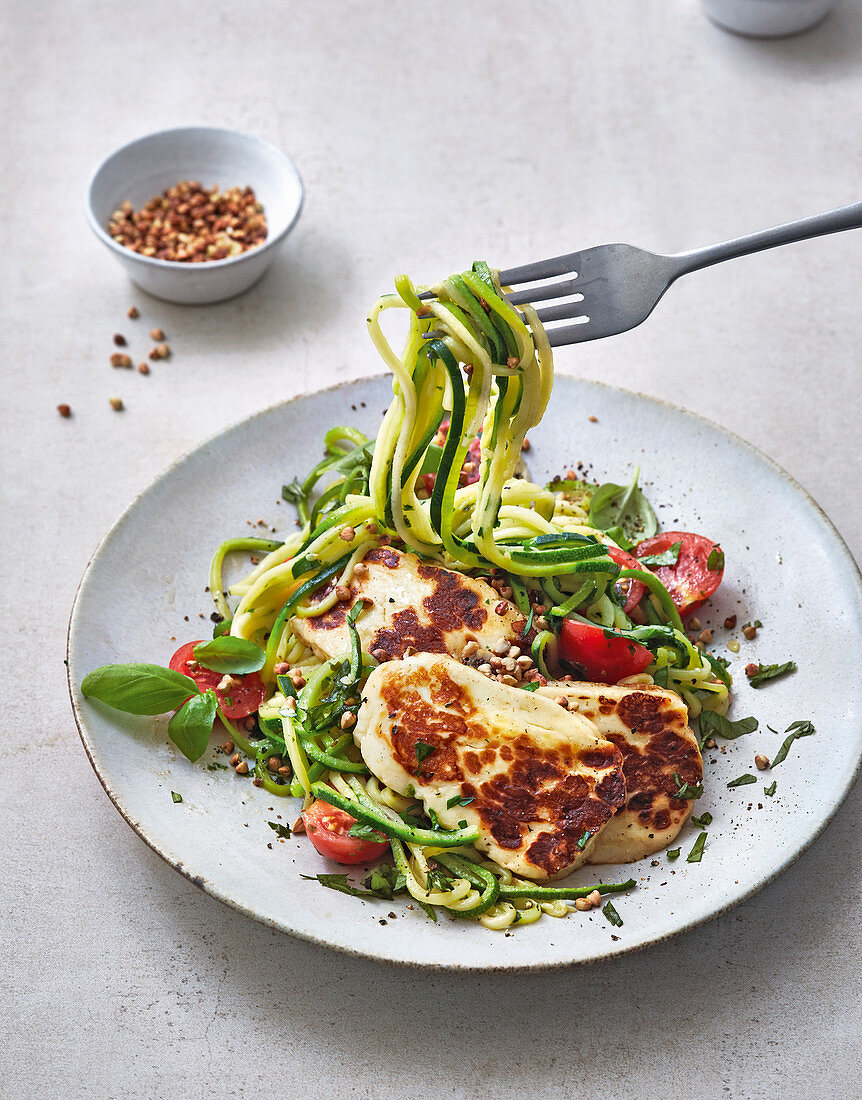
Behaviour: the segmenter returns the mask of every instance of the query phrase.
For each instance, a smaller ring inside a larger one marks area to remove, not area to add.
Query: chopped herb
[[[809,736],[815,734],[815,728],[809,720],[800,720],[791,724],[785,731],[787,736],[773,759],[771,766],[774,767],[784,761],[788,754],[791,744],[798,738]]]
[[[679,773],[675,771],[673,778],[677,785],[677,791],[673,797],[678,799],[693,800],[700,798],[703,794],[704,789],[702,784],[691,784],[683,781]]]
[[[763,625],[759,619],[752,622],[748,622],[743,625],[743,631],[752,627],[759,630]]]
[[[215,761],[207,763],[207,769],[211,771],[220,770],[228,770],[228,765]]]
[[[290,484],[282,485],[282,498],[287,502],[295,504],[304,499],[304,495],[302,491],[302,485],[298,478],[294,477]]]
[[[590,838],[591,834],[588,829],[577,841],[577,846],[579,850],[583,850],[588,842]]]
[[[434,746],[426,743],[418,739],[415,744],[415,752],[418,764],[422,764],[427,757],[434,751]]]
[[[666,854],[669,861],[674,861],[680,857],[681,851],[680,847],[675,849],[668,850]]]
[[[707,811],[699,817],[693,816],[691,817],[691,821],[700,828],[706,828],[713,822],[713,817],[710,812]]]
[[[647,555],[638,558],[641,563],[648,566],[672,566],[677,564],[681,548],[681,541],[673,543],[667,550],[657,554]]]
[[[705,710],[701,713],[699,722],[703,742],[710,736],[717,736],[725,739],[732,740],[756,730],[760,724],[755,717],[742,718],[732,722],[724,716],[713,711]]]
[[[696,863],[701,862],[702,857],[708,833],[704,831],[700,833],[686,859],[688,863]]]
[[[535,613],[532,607],[524,627],[519,636],[519,637],[524,638],[528,635],[533,625]]]
[[[383,834],[370,825],[366,824],[355,823],[348,831],[348,836],[373,841],[379,843],[388,843],[388,838]]]
[[[393,864],[382,864],[372,870],[370,874],[363,880],[363,884],[372,895],[390,901],[394,895],[406,890],[406,882],[405,877]]]
[[[791,660],[781,664],[772,664],[770,665],[758,664],[757,672],[748,679],[752,687],[757,688],[769,681],[797,671],[797,666],[795,662]]]
[[[466,829],[468,824],[466,820],[467,819],[463,819],[458,822],[458,827],[461,829]]]
[[[773,781],[768,787],[764,787],[764,794],[770,797],[774,796],[777,786],[777,781],[773,780]]]
[[[171,791],[171,796],[173,803],[182,803],[183,799],[182,795],[175,791]]]
[[[376,897],[377,895],[367,890],[363,890],[351,884],[348,880],[347,874],[319,874],[315,876],[300,875],[303,879],[316,880],[326,887],[356,897]]]
[[[611,924],[617,927],[622,926],[624,922],[611,902],[607,902],[602,909],[602,913]]]
[[[289,827],[283,823],[269,821],[267,824],[276,834],[280,839],[289,839],[292,835]]]
[[[757,782],[757,777],[749,773],[746,773],[727,783],[727,788],[733,788],[746,785],[749,785]]]
[[[707,561],[707,569],[710,571],[719,571],[723,570],[725,563],[725,557],[724,553],[719,546],[714,546],[709,555]]]
[[[529,692],[533,692],[537,690],[541,685],[538,681],[532,681],[534,682],[522,683],[518,685],[521,689]]]
[[[474,801],[474,796],[467,797],[455,795],[447,801],[447,808],[451,808],[456,805],[463,807],[467,806]]]

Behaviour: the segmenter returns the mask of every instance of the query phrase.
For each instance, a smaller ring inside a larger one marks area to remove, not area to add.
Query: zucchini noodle
[[[644,672],[620,682],[634,686],[657,683],[679,692],[695,717],[705,708],[723,713],[728,707],[730,679],[721,666],[689,641],[672,600],[659,579],[646,569],[622,569],[607,551],[618,544],[591,525],[583,497],[534,484],[519,473],[526,438],[545,413],[553,384],[553,358],[545,331],[530,305],[520,314],[505,298],[496,273],[478,263],[430,288],[433,296],[422,299],[406,275],[395,279],[395,292],[380,297],[366,321],[372,342],[392,373],[393,398],[374,441],[349,426],[334,426],[324,437],[324,456],[304,479],[284,488],[285,497],[297,506],[301,528],[284,541],[240,537],[221,543],[213,557],[209,585],[225,631],[263,647],[266,697],[257,714],[261,732],[250,739],[225,719],[240,748],[255,759],[255,778],[269,793],[321,800],[351,814],[363,830],[388,844],[398,884],[431,916],[436,908],[499,931],[572,912],[566,899],[629,888],[630,883],[570,889],[538,886],[493,863],[472,846],[478,835],[467,829],[443,831],[417,800],[397,793],[368,772],[351,735],[365,678],[376,662],[362,651],[355,625],[361,602],[348,614],[352,651],[324,662],[294,634],[292,623],[330,612],[369,550],[392,543],[448,568],[480,575],[504,575],[531,637],[532,656],[539,673],[549,681],[561,676],[560,627],[568,617],[649,647],[654,659]],[[645,585],[644,614],[634,623],[615,589],[620,579]],[[239,552],[261,557],[246,576],[225,588],[225,562]],[[382,319],[399,310],[408,330],[399,354],[383,332]],[[473,483],[463,484],[465,460],[478,435],[478,471]],[[291,766],[271,773],[272,755]]]

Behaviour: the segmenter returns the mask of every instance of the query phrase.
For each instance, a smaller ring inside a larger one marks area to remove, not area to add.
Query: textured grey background
[[[3,4],[0,304],[3,386],[0,450],[6,617],[2,637],[5,694],[2,842],[3,969],[0,978],[0,1094],[11,1097],[349,1096],[604,1095],[615,1097],[821,1097],[857,1094],[860,1014],[858,790],[812,849],[776,883],[729,915],[668,944],[611,964],[535,976],[450,976],[390,969],[313,948],[255,925],[205,896],[159,861],[109,805],[81,750],[68,705],[62,666],[66,620],[79,576],[99,537],[133,496],[176,456],[225,425],[291,394],[378,369],[363,326],[365,308],[402,268],[429,279],[483,256],[502,265],[615,239],[671,252],[862,198],[862,13],[848,0],[812,34],[776,43],[736,39],[711,26],[693,0],[556,3],[209,3],[76,3]],[[695,275],[676,287],[645,327],[613,340],[560,352],[557,368],[673,400],[738,432],[785,466],[833,517],[858,559],[862,546],[859,500],[862,234],[855,233],[762,255]],[[232,126],[272,139],[294,156],[308,187],[307,209],[280,265],[248,296],[215,308],[183,309],[144,299],[90,236],[82,216],[83,185],[96,162],[118,144],[156,128],[199,122]],[[175,355],[146,378],[107,366],[113,331],[143,339],[152,323],[168,331]],[[143,310],[136,328],[124,316],[132,300]],[[75,409],[68,422],[53,411],[63,400]],[[107,406],[114,394],[128,406],[121,416]],[[220,534],[216,515],[202,538]]]

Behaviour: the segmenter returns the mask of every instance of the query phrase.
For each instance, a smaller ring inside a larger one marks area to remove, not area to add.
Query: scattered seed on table
[[[140,315],[137,306],[131,305],[127,311],[127,317],[130,319],[137,319]]]
[[[123,347],[127,345],[127,342],[125,336],[119,333],[115,333],[113,336],[113,342],[116,346]]]
[[[138,370],[141,374],[148,375],[150,372],[150,367],[144,360],[138,364]]]
[[[150,338],[159,343],[165,339],[165,335],[164,331],[160,328],[153,328],[150,332]]]
[[[124,409],[124,405],[122,399],[118,397],[111,397],[109,401],[111,408],[115,411],[121,411]]]
[[[66,418],[71,417],[71,407],[67,404],[61,404],[57,406],[57,410],[61,417]]]

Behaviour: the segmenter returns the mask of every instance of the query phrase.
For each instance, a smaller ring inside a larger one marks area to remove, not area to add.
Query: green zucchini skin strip
[[[351,557],[352,553],[348,552],[304,583],[291,595],[279,612],[274,623],[267,642],[266,660],[268,664],[272,661],[284,625],[298,603],[303,597],[314,591],[327,581],[342,571]]]
[[[633,579],[643,584],[656,596],[669,623],[682,633],[686,632],[678,610],[666,588],[658,577],[647,570],[635,569],[622,569],[617,579]]]
[[[315,743],[309,739],[302,742],[306,755],[332,771],[366,775],[369,774],[367,767],[362,763],[351,762],[332,755],[317,747]]]
[[[476,906],[468,910],[458,910],[460,914],[472,917],[480,915],[497,902],[500,895],[500,885],[493,873],[465,858],[453,853],[439,853],[433,858],[439,863],[458,876],[466,879],[474,886],[482,891],[480,898]]]
[[[386,835],[409,843],[444,848],[474,844],[478,837],[477,830],[462,829],[451,831],[436,831],[414,828],[405,824],[393,822],[376,810],[344,797],[327,785],[320,783],[312,783],[311,792],[313,796],[339,808],[357,819],[373,825]]]
[[[583,887],[545,887],[529,885],[501,885],[499,891],[500,900],[507,900],[513,898],[525,898],[537,901],[564,900],[586,897],[596,889],[601,895],[625,892],[636,887],[635,879],[630,879],[624,882],[612,884],[600,884]]]

